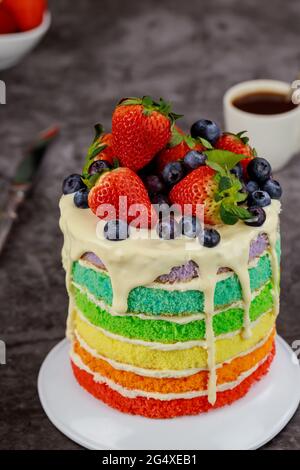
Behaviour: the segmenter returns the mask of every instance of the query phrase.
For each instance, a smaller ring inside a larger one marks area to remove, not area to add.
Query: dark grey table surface
[[[37,132],[55,122],[61,126],[61,135],[44,162],[33,194],[26,202],[5,249],[0,258],[0,338],[7,343],[7,364],[0,367],[0,449],[76,449],[80,448],[55,429],[43,412],[37,394],[37,375],[45,354],[64,336],[67,302],[60,257],[62,238],[58,226],[58,201],[64,176],[79,169],[86,149],[92,136],[92,125],[99,120],[109,129],[111,112],[116,101],[123,96],[149,94],[171,100],[177,112],[183,112],[186,127],[199,117],[207,117],[222,122],[222,95],[230,85],[243,80],[257,78],[273,78],[292,81],[300,69],[300,4],[297,0],[286,2],[279,0],[264,2],[257,0],[164,1],[80,0],[52,0],[53,24],[50,32],[34,52],[16,67],[0,74],[7,87],[7,105],[0,105],[0,173],[5,180],[13,174],[23,149]],[[300,337],[299,311],[300,307],[300,236],[299,216],[300,212],[299,182],[300,178],[300,159],[296,156],[279,175],[284,188],[282,223],[282,239],[283,243],[281,315],[278,322],[279,331],[289,344]],[[300,449],[300,415],[299,411],[284,430],[264,448],[269,449]],[[0,201],[4,196],[4,186],[1,182]]]

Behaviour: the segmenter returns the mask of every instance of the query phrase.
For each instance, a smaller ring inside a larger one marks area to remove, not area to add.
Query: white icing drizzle
[[[151,341],[147,341],[139,339],[134,339],[119,335],[111,332],[91,323],[79,309],[76,306],[74,310],[81,321],[94,329],[99,331],[105,336],[114,340],[118,341],[122,343],[126,343],[145,347],[149,349],[153,349],[159,351],[176,351],[190,349],[196,347],[201,347],[208,350],[208,343],[207,338],[204,340],[192,340],[173,343],[163,343]],[[225,339],[232,338],[242,333],[244,329],[235,330],[235,331],[223,334],[218,335],[216,340],[220,340]],[[273,311],[273,309],[271,309],[259,316],[259,318],[250,324],[254,327],[264,316]],[[212,315],[210,315],[209,321],[209,327],[212,330]],[[209,336],[214,335],[213,331],[209,331]],[[213,343],[215,344],[215,335],[214,339]],[[206,319],[206,325],[207,323],[207,317]]]
[[[261,233],[266,233],[269,239],[274,289],[273,296],[276,314],[279,310],[279,269],[276,252],[276,245],[278,225],[278,218],[281,206],[279,201],[273,200],[271,205],[265,208],[267,217],[263,227],[250,227],[241,222],[233,226],[224,225],[218,227],[221,238],[220,243],[213,249],[202,247],[196,239],[188,239],[184,237],[168,241],[158,239],[155,229],[151,230],[151,237],[140,237],[141,231],[132,229],[129,239],[118,242],[110,242],[104,239],[103,234],[104,222],[99,220],[90,210],[80,210],[73,205],[73,195],[61,197],[60,206],[61,211],[60,226],[64,234],[64,246],[62,251],[63,263],[66,273],[67,290],[71,294],[71,273],[72,263],[80,258],[85,252],[93,252],[103,261],[111,280],[113,295],[112,307],[115,312],[125,313],[127,309],[127,301],[130,291],[136,287],[151,285],[159,275],[170,272],[172,267],[182,265],[191,260],[199,266],[200,276],[197,280],[198,287],[204,294],[205,303],[206,343],[210,376],[208,387],[209,402],[213,404],[216,396],[216,370],[214,356],[215,341],[212,325],[212,321],[214,310],[214,291],[218,278],[218,268],[228,267],[239,276],[244,299],[244,336],[250,335],[249,320],[249,293],[248,258],[251,241]],[[73,338],[73,317],[74,307],[70,305],[67,326],[67,334],[68,338]]]
[[[138,397],[151,398],[163,401],[167,401],[177,399],[189,399],[209,395],[209,391],[204,390],[198,391],[193,391],[177,393],[171,393],[149,392],[139,389],[129,389],[120,385],[108,378],[101,375],[100,373],[91,371],[91,370],[73,350],[70,353],[71,358],[75,365],[93,376],[93,380],[97,383],[101,383],[105,384],[125,397],[133,399]],[[258,369],[268,358],[269,352],[265,357],[254,366],[240,375],[237,380],[216,386],[216,392],[220,392],[233,389],[243,382],[248,377]]]
[[[171,291],[178,291],[197,290],[198,286],[198,278],[193,278],[193,279],[186,281],[181,282],[177,281],[173,283],[164,283],[155,281],[147,285],[147,288],[157,289]],[[81,266],[86,268],[91,269],[102,274],[107,274],[107,272],[103,269],[84,259],[79,259],[78,261]],[[265,251],[255,258],[251,260],[248,264],[248,269],[253,268],[257,266],[261,257],[268,253],[268,250]],[[230,277],[235,273],[231,271],[224,272],[218,273],[218,281],[224,280]]]
[[[72,286],[74,286],[79,292],[83,294],[94,304],[103,310],[107,311],[111,316],[126,317],[137,317],[143,320],[160,320],[165,321],[170,323],[183,324],[187,324],[196,321],[202,320],[206,317],[204,313],[195,314],[177,315],[156,315],[137,313],[129,312],[117,313],[108,305],[103,301],[97,298],[85,287],[72,281]],[[228,305],[214,310],[214,315],[225,312],[232,309],[239,308],[243,308],[243,301],[237,301]],[[256,290],[251,293],[251,301],[257,297],[262,291],[265,287],[268,282]]]
[[[94,349],[89,346],[75,329],[74,335],[81,347],[87,351],[92,356],[97,359],[99,359],[110,364],[114,368],[121,371],[134,373],[140,376],[159,378],[178,378],[187,377],[203,371],[208,371],[208,367],[197,368],[193,368],[178,370],[147,369],[135,366],[131,364],[123,363],[114,360],[100,354]],[[264,338],[249,349],[230,358],[221,363],[216,364],[216,369],[223,367],[223,365],[230,363],[237,358],[245,356],[253,352],[258,349],[266,343],[274,332],[274,328],[273,326]]]

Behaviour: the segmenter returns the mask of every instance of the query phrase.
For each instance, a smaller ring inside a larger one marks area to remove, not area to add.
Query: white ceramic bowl
[[[29,31],[10,34],[4,34],[0,35],[0,71],[11,67],[16,64],[38,44],[49,28],[51,23],[51,16],[50,12],[46,12],[42,22],[39,26]]]

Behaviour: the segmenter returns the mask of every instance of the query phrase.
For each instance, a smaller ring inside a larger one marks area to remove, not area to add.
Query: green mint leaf
[[[206,162],[207,166],[208,166],[217,172],[221,174],[219,175],[225,175],[226,173],[224,169],[221,165],[216,162],[210,161],[207,160]]]
[[[215,202],[219,202],[222,201],[223,197],[219,192],[217,192],[214,194],[214,198]]]
[[[199,137],[199,140],[201,143],[205,148],[210,150],[214,148],[213,147],[209,141],[201,137]]]
[[[232,183],[230,178],[226,176],[221,176],[220,180],[219,181],[219,188],[218,188],[220,192],[225,191],[231,188],[232,187]]]
[[[214,149],[212,150],[205,150],[204,152],[207,156],[207,162],[213,162],[219,164],[222,168],[231,170],[239,161],[245,158],[245,156],[240,154],[236,154],[232,152],[225,150]]]
[[[191,136],[187,135],[185,137],[184,135],[184,140],[189,147],[190,149],[191,147],[191,149],[195,147],[195,141]]]
[[[222,203],[220,207],[220,216],[222,221],[227,225],[233,225],[237,223],[238,222],[238,218],[236,215],[232,214],[227,210],[226,206]]]
[[[243,202],[247,199],[248,195],[247,193],[239,192],[236,195],[236,202]]]
[[[232,204],[224,204],[226,211],[242,220],[245,220],[251,218],[251,214],[246,208]]]

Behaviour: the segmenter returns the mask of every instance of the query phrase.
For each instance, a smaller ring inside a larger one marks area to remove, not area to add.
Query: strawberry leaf
[[[147,107],[151,107],[155,104],[154,103],[153,99],[149,96],[145,96],[142,98],[142,102],[143,106]]]
[[[87,174],[83,174],[82,176],[82,180],[85,185],[86,185],[88,189],[91,189],[96,183],[100,176],[100,173],[98,173],[91,175]]]
[[[144,96],[141,98],[133,97],[125,98],[120,101],[117,106],[139,105],[143,105],[143,114],[149,116],[154,111],[158,112],[169,118],[172,124],[178,119],[183,116],[178,114],[171,112],[171,103],[167,102],[160,98],[158,102],[153,100],[150,96]]]
[[[178,145],[184,140],[184,136],[178,132],[178,130],[173,125],[172,129],[172,133],[171,138],[168,143],[168,147],[174,147]]]
[[[119,168],[120,164],[119,165],[119,161],[115,156],[113,159],[113,167],[114,169]]]
[[[98,123],[97,124],[96,123],[94,127],[95,131],[95,134],[93,142],[96,143],[94,142],[98,141],[101,136],[104,132],[104,128],[102,124]]]
[[[89,167],[97,155],[103,151],[107,146],[106,144],[102,144],[98,141],[96,141],[89,147],[82,173],[84,174],[88,173],[88,171]]]

